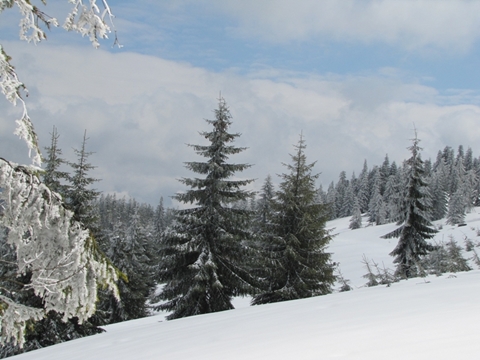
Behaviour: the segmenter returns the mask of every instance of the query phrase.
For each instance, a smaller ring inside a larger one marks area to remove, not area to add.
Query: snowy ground
[[[340,219],[329,223],[337,235],[329,248],[335,262],[339,262],[344,277],[351,280],[353,291],[307,299],[252,307],[248,307],[248,299],[237,299],[235,310],[163,322],[163,315],[107,326],[106,333],[61,344],[14,357],[18,359],[52,360],[97,359],[107,360],[148,359],[176,360],[189,358],[197,360],[254,359],[382,359],[477,359],[480,355],[480,343],[478,339],[480,328],[480,270],[441,276],[413,279],[394,284],[390,287],[382,286],[367,288],[363,286],[367,281],[361,277],[367,272],[362,262],[363,255],[393,269],[392,260],[388,254],[396,244],[396,239],[385,240],[378,238],[393,229],[396,225],[373,226],[352,231],[348,229],[348,219]],[[451,234],[463,248],[465,236],[478,243],[477,230],[480,226],[480,215],[475,212],[467,216],[467,227],[444,226],[435,241],[446,241]]]

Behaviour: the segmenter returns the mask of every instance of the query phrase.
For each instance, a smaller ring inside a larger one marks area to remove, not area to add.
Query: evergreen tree
[[[462,253],[462,249],[456,242],[452,236],[450,236],[449,240],[446,244],[447,262],[446,272],[454,272],[469,271],[473,269],[468,265],[468,261],[463,257]]]
[[[432,210],[430,218],[433,220],[437,220],[441,219],[445,216],[447,212],[448,184],[448,176],[446,172],[445,162],[441,157],[437,162],[436,168],[431,177],[429,182],[432,205]]]
[[[473,169],[473,153],[471,148],[469,147],[466,152],[464,160],[464,167],[466,171],[469,171]]]
[[[272,176],[268,175],[261,189],[259,198],[257,204],[256,203],[254,226],[255,231],[260,233],[269,232],[270,220],[272,216],[273,209],[272,208],[272,203],[274,196],[274,188],[271,177]]]
[[[347,186],[343,200],[341,211],[342,218],[343,217],[350,216],[353,214],[355,197],[353,186],[351,181]]]
[[[155,232],[158,236],[165,230],[167,225],[166,222],[166,216],[163,197],[161,197],[159,203],[156,208],[155,210],[155,214],[154,221]]]
[[[60,169],[63,165],[68,163],[62,158],[62,152],[58,145],[58,141],[59,135],[55,126],[54,125],[51,135],[51,143],[50,147],[45,147],[47,156],[44,162],[45,166],[45,170],[43,176],[43,183],[51,190],[56,192],[64,197],[67,192],[67,188],[64,183],[69,177],[68,172],[62,171]]]
[[[345,199],[347,195],[347,191],[349,183],[346,177],[346,172],[342,170],[339,176],[339,180],[337,183],[335,188],[336,192],[335,200],[336,216],[338,218],[344,217],[348,216],[348,208],[344,206]]]
[[[462,189],[457,189],[457,190],[450,199],[448,208],[447,217],[447,224],[455,225],[463,223],[465,219],[465,211],[466,207],[464,195]]]
[[[69,163],[73,170],[73,174],[69,178],[70,183],[67,194],[67,203],[69,207],[74,213],[74,219],[81,222],[87,227],[95,232],[94,226],[95,228],[96,217],[93,210],[93,203],[100,193],[98,191],[90,188],[91,185],[99,180],[88,176],[88,173],[96,167],[89,163],[88,162],[88,157],[94,153],[86,151],[86,143],[88,139],[85,130],[81,148],[82,149],[74,149],[78,161]]]
[[[110,245],[106,253],[111,260],[120,271],[127,275],[128,281],[120,280],[118,284],[120,295],[120,302],[112,296],[103,297],[102,302],[99,307],[104,313],[106,323],[113,323],[140,318],[148,315],[149,306],[147,302],[155,288],[155,274],[154,269],[155,252],[153,248],[155,244],[152,233],[148,231],[149,227],[144,221],[146,218],[139,215],[141,207],[135,202],[131,213],[128,222],[117,222],[110,236]]]
[[[381,187],[382,181],[381,174],[378,167],[374,167],[373,172],[374,170],[373,180],[374,180],[373,184],[372,195],[369,203],[369,207],[368,211],[369,215],[369,222],[374,224],[374,221],[377,225],[381,225],[385,222],[386,212],[385,206],[381,192]]]
[[[448,243],[442,243],[436,247],[436,249],[428,254],[422,261],[424,267],[430,272],[438,276],[447,272],[453,272],[468,271],[472,270],[468,264],[468,261],[462,256],[462,249],[450,234]]]
[[[369,173],[367,163],[365,159],[362,171],[360,174],[358,181],[358,189],[357,196],[359,203],[361,212],[363,213],[367,212],[368,208],[369,200],[370,196],[369,183],[368,175]]]
[[[264,290],[253,298],[252,305],[261,304],[303,298],[330,293],[331,287],[335,280],[334,272],[334,266],[330,260],[330,254],[324,251],[331,238],[329,232],[325,229],[326,219],[325,206],[315,201],[316,195],[315,179],[319,176],[310,174],[315,163],[307,164],[304,151],[305,147],[305,142],[301,136],[295,152],[292,156],[292,164],[285,165],[290,172],[281,176],[283,180],[273,202],[273,208],[275,212],[272,219],[273,235],[267,239],[268,243],[264,247],[265,251],[263,267],[264,271],[263,279],[265,283]]]
[[[386,188],[385,187],[386,183],[390,175],[390,164],[388,154],[386,154],[384,160],[381,167],[379,169],[381,182],[380,183],[380,189],[382,196]]]
[[[317,190],[317,202],[321,204],[326,204],[328,203],[327,199],[327,195],[325,191],[323,190],[323,186],[320,184]]]
[[[329,186],[327,191],[326,198],[327,210],[328,216],[328,220],[332,220],[336,218],[337,218],[337,214],[336,199],[337,195],[335,187],[333,181],[332,181]]]
[[[395,174],[390,175],[387,181],[383,198],[384,199],[386,214],[386,221],[391,222],[397,221],[398,217],[399,208],[401,203],[402,193],[402,179],[399,172],[395,172]]]
[[[358,200],[355,196],[354,200],[353,213],[353,214],[350,220],[350,223],[349,228],[353,230],[357,229],[362,227],[362,214],[361,214]]]
[[[419,140],[416,135],[413,141],[413,145],[408,148],[412,154],[411,158],[406,161],[408,178],[407,193],[405,200],[405,204],[402,210],[404,219],[403,223],[397,223],[400,227],[393,231],[383,236],[383,238],[391,238],[398,237],[399,240],[397,245],[390,255],[395,257],[394,261],[397,265],[396,273],[400,276],[406,278],[413,277],[419,273],[420,259],[436,248],[425,240],[433,238],[436,231],[432,226],[428,218],[429,209],[428,204],[428,194],[426,194],[427,185],[423,178],[423,162],[420,156]]]
[[[248,199],[253,193],[241,189],[254,180],[229,180],[238,172],[251,166],[247,164],[235,164],[227,163],[228,157],[246,149],[228,144],[240,135],[228,133],[231,122],[231,116],[224,99],[220,99],[218,108],[215,112],[215,120],[205,120],[214,127],[212,131],[200,133],[209,141],[210,145],[191,145],[198,154],[206,158],[206,162],[187,162],[186,167],[194,172],[205,176],[205,178],[182,178],[181,182],[191,188],[185,192],[176,194],[174,198],[185,204],[195,204],[193,208],[177,210],[175,222],[164,238],[164,246],[161,252],[163,261],[159,276],[161,282],[166,283],[158,298],[167,301],[157,308],[173,312],[167,318],[171,319],[231,309],[233,308],[231,301],[234,296],[245,295],[251,291],[248,272],[243,265],[249,256],[247,242],[250,235],[247,230],[250,218],[250,211],[232,208],[232,204],[237,201]]]

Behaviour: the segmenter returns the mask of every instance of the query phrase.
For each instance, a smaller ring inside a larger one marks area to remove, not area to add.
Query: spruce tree
[[[63,165],[68,163],[62,157],[62,152],[58,145],[58,141],[59,135],[55,126],[54,125],[51,135],[51,143],[50,147],[45,148],[47,156],[44,160],[45,168],[43,175],[43,183],[51,190],[65,197],[67,191],[67,187],[64,182],[69,178],[68,172],[62,171],[60,169]]]
[[[263,184],[261,190],[259,198],[256,205],[254,223],[254,231],[260,233],[269,232],[270,222],[271,216],[273,211],[272,206],[274,195],[274,188],[271,177],[272,176],[268,175]]]
[[[158,298],[166,301],[157,308],[173,312],[167,318],[171,319],[231,309],[233,296],[245,295],[251,291],[248,272],[244,265],[249,256],[247,242],[250,236],[248,230],[250,218],[250,211],[231,207],[233,203],[247,199],[253,194],[243,188],[254,180],[232,180],[235,174],[249,168],[250,164],[236,164],[228,163],[229,156],[242,152],[245,148],[230,145],[241,134],[228,132],[231,122],[231,116],[225,100],[221,97],[218,107],[215,111],[215,120],[205,120],[214,128],[210,131],[201,133],[208,141],[210,145],[191,145],[196,153],[207,159],[203,162],[186,162],[186,168],[205,177],[201,178],[184,178],[179,181],[191,188],[182,193],[175,194],[174,198],[183,204],[193,204],[193,207],[176,211],[176,217],[173,225],[166,231],[161,252],[163,261],[159,275],[159,281],[165,284]]]
[[[362,215],[360,210],[360,206],[357,197],[354,198],[353,214],[350,220],[349,228],[353,230],[357,229],[362,227]]]
[[[370,194],[368,178],[368,169],[367,162],[365,159],[364,163],[363,168],[358,179],[358,189],[357,196],[359,203],[361,212],[363,213],[367,211],[369,202]]]
[[[465,206],[466,201],[462,189],[459,188],[451,197],[449,203],[447,215],[447,224],[455,225],[463,223],[465,219],[466,211],[465,212],[466,204]]]
[[[117,222],[109,237],[109,249],[105,252],[118,269],[128,276],[128,281],[120,280],[118,284],[120,296],[120,302],[112,296],[103,297],[99,307],[104,314],[104,322],[113,323],[140,318],[148,315],[149,308],[147,303],[155,288],[154,271],[154,264],[155,254],[154,247],[153,232],[149,231],[150,226],[145,223],[146,218],[139,215],[141,208],[139,204],[135,202],[131,210],[127,221]]]
[[[88,157],[94,153],[86,151],[86,143],[88,139],[86,136],[86,130],[85,130],[81,148],[80,150],[74,148],[74,151],[77,156],[77,162],[70,162],[69,164],[73,170],[73,174],[69,178],[70,184],[68,188],[66,201],[69,207],[74,213],[74,219],[82,223],[91,230],[95,232],[94,230],[96,219],[94,211],[93,202],[99,195],[98,191],[90,188],[92,184],[100,180],[91,177],[87,174],[96,167],[88,162]]]
[[[390,254],[395,257],[394,261],[397,265],[396,274],[401,277],[408,278],[413,277],[419,274],[421,269],[420,262],[421,258],[436,248],[430,244],[425,240],[433,238],[437,230],[434,229],[428,217],[430,210],[428,204],[427,184],[424,180],[423,175],[423,162],[420,156],[421,149],[418,145],[419,141],[415,132],[415,137],[413,140],[413,145],[408,148],[412,154],[411,158],[406,161],[408,182],[406,196],[402,210],[404,221],[397,223],[400,227],[393,231],[381,237],[384,238],[399,238],[398,244]]]
[[[329,186],[326,195],[326,202],[327,206],[328,220],[332,220],[337,218],[336,198],[337,196],[335,187],[333,181],[332,181]]]
[[[301,136],[295,152],[292,156],[292,164],[285,164],[290,173],[281,175],[282,181],[273,201],[272,236],[265,238],[268,242],[264,245],[263,270],[264,290],[253,298],[252,305],[261,304],[309,297],[331,293],[331,287],[335,280],[334,272],[334,266],[330,260],[330,254],[324,250],[331,239],[331,235],[325,228],[328,215],[324,205],[317,203],[315,181],[318,176],[311,173],[314,163],[307,164],[304,151],[305,147],[305,140]]]
[[[447,194],[448,190],[448,176],[446,173],[446,167],[443,158],[438,158],[436,164],[435,169],[430,179],[430,192],[432,195],[432,205],[431,220],[440,220],[446,215],[447,211],[447,204],[448,198]]]
[[[336,217],[338,218],[345,217],[350,215],[348,212],[348,207],[344,207],[345,198],[347,194],[347,190],[349,183],[346,177],[346,172],[342,170],[339,176],[339,179],[335,187],[336,194],[335,199]]]

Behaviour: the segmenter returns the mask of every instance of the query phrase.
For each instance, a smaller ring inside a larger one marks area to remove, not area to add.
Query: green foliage
[[[100,180],[98,180],[89,176],[89,172],[96,167],[88,162],[88,158],[93,152],[86,152],[86,143],[88,139],[85,131],[81,148],[80,150],[74,149],[77,156],[77,162],[70,162],[69,164],[73,170],[73,174],[68,176],[69,185],[66,191],[66,202],[69,208],[73,211],[75,220],[80,222],[95,232],[96,221],[96,217],[93,210],[93,203],[100,193],[97,190],[91,189],[91,185]]]
[[[43,183],[51,190],[59,194],[65,199],[69,187],[64,183],[70,178],[68,172],[61,170],[62,166],[67,163],[62,157],[62,151],[58,144],[59,135],[55,126],[54,125],[51,137],[51,146],[45,148],[47,155],[44,161],[45,170],[43,174]]]
[[[264,289],[252,299],[252,304],[261,304],[303,298],[330,293],[331,287],[335,280],[333,273],[334,267],[330,260],[330,254],[325,252],[325,248],[332,237],[325,228],[327,214],[325,206],[316,202],[316,192],[315,181],[318,176],[310,174],[314,164],[307,164],[304,150],[306,146],[302,137],[296,147],[297,151],[292,157],[292,164],[285,165],[290,173],[281,175],[283,180],[272,201],[271,232],[260,238],[262,243],[261,250],[263,254],[258,271],[261,277]]]
[[[428,239],[432,239],[437,230],[433,228],[428,216],[430,210],[426,190],[427,185],[424,179],[423,161],[421,160],[419,142],[416,136],[413,140],[413,144],[409,149],[412,154],[411,158],[405,162],[408,167],[408,180],[406,196],[401,211],[404,221],[397,223],[401,227],[381,237],[386,239],[391,238],[398,237],[399,240],[397,245],[390,255],[395,257],[394,262],[397,264],[396,275],[405,278],[409,278],[419,275],[422,271],[420,266],[421,258],[436,248],[425,241]]]
[[[185,204],[194,204],[193,208],[177,210],[174,225],[166,230],[161,251],[162,262],[158,280],[166,283],[157,300],[167,300],[158,309],[172,311],[169,319],[232,309],[232,297],[250,293],[252,280],[245,264],[250,255],[248,240],[252,235],[248,232],[250,221],[250,211],[233,207],[234,203],[248,199],[252,194],[242,188],[254,180],[229,180],[238,172],[248,168],[249,164],[233,164],[227,163],[229,156],[239,153],[245,149],[229,145],[240,134],[232,134],[228,132],[231,122],[231,115],[224,100],[220,99],[218,108],[215,112],[215,120],[206,120],[213,127],[213,131],[200,133],[210,142],[207,146],[189,145],[200,155],[206,158],[206,162],[187,162],[185,167],[206,177],[202,178],[184,178],[179,180],[190,188],[186,192],[177,194],[174,198]]]

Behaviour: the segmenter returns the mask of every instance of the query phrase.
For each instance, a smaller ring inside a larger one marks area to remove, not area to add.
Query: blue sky
[[[20,19],[17,9],[9,9],[0,14],[0,42],[12,57],[18,73],[30,90],[28,105],[43,147],[47,145],[52,126],[56,126],[61,136],[60,143],[66,157],[72,157],[72,146],[79,147],[84,128],[88,131],[96,177],[102,179],[98,190],[134,197],[155,204],[161,194],[166,198],[182,189],[178,177],[194,175],[183,168],[183,162],[195,160],[195,155],[186,143],[201,143],[198,131],[209,130],[203,119],[211,117],[220,91],[229,105],[233,116],[232,131],[242,133],[236,144],[250,148],[231,162],[246,162],[256,165],[240,176],[257,178],[254,188],[259,189],[265,176],[284,172],[281,162],[287,162],[300,133],[305,133],[308,159],[317,162],[316,171],[321,172],[320,181],[326,187],[343,169],[349,174],[360,171],[365,158],[370,165],[382,163],[385,154],[398,163],[408,156],[407,148],[415,125],[424,148],[424,157],[436,157],[436,151],[448,145],[457,148],[460,144],[472,148],[476,156],[480,155],[480,98],[479,94],[480,26],[480,2],[436,0],[345,0],[341,1],[287,0],[200,0],[130,1],[110,1],[122,49],[112,48],[112,39],[102,41],[100,49],[94,50],[86,39],[58,28],[48,33],[48,40],[35,46],[18,40],[17,24]],[[27,162],[25,146],[13,135],[14,121],[20,110],[0,99],[0,155],[18,162]],[[45,12],[57,17],[61,25],[70,5],[65,1],[48,2]]]

